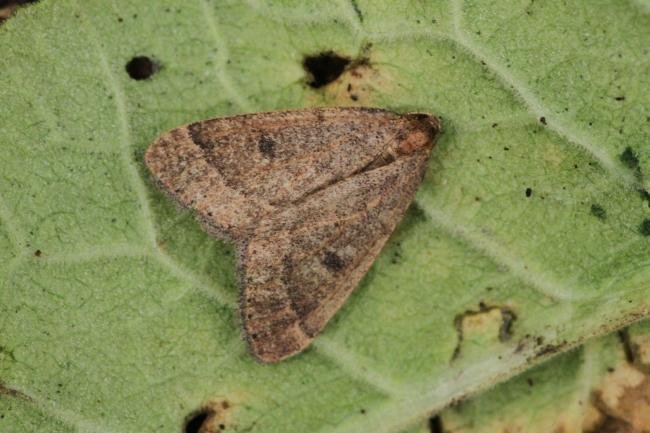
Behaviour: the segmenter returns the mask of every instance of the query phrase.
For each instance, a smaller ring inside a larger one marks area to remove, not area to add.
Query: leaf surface
[[[643,2],[598,1],[596,5],[522,1],[334,2],[316,7],[304,2],[212,2],[207,0],[142,2],[46,1],[24,9],[1,27],[0,126],[0,381],[27,398],[29,403],[3,402],[14,394],[2,394],[0,401],[63,424],[62,431],[131,432],[180,430],[187,416],[205,405],[214,425],[238,431],[396,432],[417,424],[449,403],[502,380],[551,355],[622,326],[649,313],[650,210],[648,197],[650,76],[650,18]],[[203,234],[190,213],[178,209],[154,187],[141,161],[144,150],[163,130],[213,116],[310,106],[355,104],[440,114],[445,131],[434,152],[416,201],[358,290],[307,352],[279,365],[259,365],[247,354],[237,321],[234,249]],[[316,90],[302,64],[305,56],[331,52],[351,60],[340,78]],[[144,55],[156,65],[149,79],[132,80],[125,65]],[[23,431],[7,417],[0,419],[2,431]]]

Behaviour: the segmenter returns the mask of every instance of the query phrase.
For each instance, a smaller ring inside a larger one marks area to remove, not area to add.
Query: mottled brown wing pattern
[[[158,138],[145,153],[145,162],[159,184],[182,205],[194,209],[199,220],[210,233],[234,241],[238,248],[241,286],[241,312],[245,332],[252,353],[260,360],[270,362],[281,360],[302,350],[325,325],[365,274],[409,204],[425,170],[427,158],[439,129],[437,118],[424,114],[399,115],[385,110],[361,108],[333,108],[254,114],[202,121],[169,131]]]
[[[427,152],[420,152],[374,170],[358,174],[314,195],[293,209],[278,213],[272,219],[261,224],[242,251],[242,276],[245,289],[240,299],[245,331],[252,351],[259,359],[272,362],[283,359],[305,348],[342,305],[370,267],[411,201],[426,166]]]

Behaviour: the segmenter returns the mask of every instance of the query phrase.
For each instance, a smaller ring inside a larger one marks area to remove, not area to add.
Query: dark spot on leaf
[[[624,96],[620,96],[613,98],[617,101],[623,101],[627,98]]]
[[[344,262],[336,253],[332,252],[326,252],[322,262],[328,270],[335,272],[341,271],[345,266]]]
[[[547,122],[545,117],[543,116],[542,117],[541,116],[539,120],[543,125],[547,125]]]
[[[328,51],[319,54],[305,57],[303,61],[303,67],[309,73],[308,84],[313,88],[320,88],[330,83],[338,78],[344,71],[350,62],[349,58],[343,57],[336,54],[332,51]]]
[[[639,228],[639,232],[644,236],[650,236],[650,218],[646,218],[640,225]]]
[[[552,354],[559,352],[567,345],[566,339],[559,344],[548,344],[538,349],[536,353],[535,354],[536,357],[539,357]]]
[[[146,56],[135,56],[126,64],[125,68],[130,77],[135,80],[145,80],[151,77],[160,67],[150,58]]]
[[[359,20],[359,22],[363,23],[363,15],[356,0],[350,0],[350,1],[355,12]]]
[[[606,212],[604,208],[598,204],[592,204],[590,210],[591,214],[599,219],[603,220],[606,219]]]
[[[203,426],[208,420],[210,417],[214,416],[214,411],[208,408],[204,408],[194,412],[187,417],[184,428],[184,433],[200,433]]]
[[[528,385],[532,387],[533,385],[534,387],[534,382],[532,378],[527,378],[527,381]]]
[[[34,252],[34,256],[39,257],[41,257],[42,253],[40,249],[38,249]]]
[[[11,388],[4,383],[5,382],[0,381],[0,397],[4,396],[8,396],[14,398],[16,398],[33,403],[32,398],[25,394],[21,391],[17,389]]]
[[[439,415],[436,415],[430,418],[429,419],[429,424],[428,422],[429,432],[432,433],[444,433],[444,428],[442,424],[442,421]]]
[[[525,189],[525,196],[527,197],[531,197],[532,195],[532,188],[529,187]]]
[[[628,328],[617,331],[617,335],[621,343],[626,360],[630,364],[634,364],[636,357],[635,349],[629,335]]]
[[[637,155],[632,148],[628,146],[624,150],[620,155],[619,158],[622,163],[629,168],[635,170],[639,170],[639,160]]]
[[[649,207],[650,207],[650,192],[649,192],[646,190],[641,188],[637,190],[641,197],[641,198],[647,202]]]
[[[499,333],[498,337],[500,342],[505,342],[509,340],[512,336],[512,328],[515,321],[517,317],[515,313],[511,310],[506,308],[501,308],[502,322],[499,329]]]
[[[366,414],[366,409],[362,408],[361,410],[360,408],[360,413],[362,414]]]
[[[277,143],[271,138],[265,135],[263,135],[258,143],[258,147],[261,154],[267,158],[273,158],[275,155],[275,147]]]

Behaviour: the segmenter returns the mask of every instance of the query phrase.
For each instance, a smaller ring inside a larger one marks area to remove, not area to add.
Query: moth
[[[369,269],[411,202],[425,172],[430,151],[440,131],[439,118],[423,113],[400,114],[376,108],[313,108],[298,110],[240,115],[201,121],[173,129],[159,136],[146,151],[145,162],[158,184],[182,206],[193,209],[198,220],[208,233],[236,245],[240,292],[240,314],[246,339],[252,354],[262,362],[277,362],[300,352],[310,343],[342,305]]]

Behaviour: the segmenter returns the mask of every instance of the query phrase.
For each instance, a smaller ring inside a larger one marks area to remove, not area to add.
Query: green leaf
[[[27,397],[18,404],[9,392],[0,396],[26,415],[34,412],[34,431],[40,431],[38,416],[66,425],[62,430],[106,432],[179,431],[188,415],[204,406],[208,425],[239,431],[395,432],[415,425],[451,402],[504,379],[549,356],[624,325],[649,313],[650,239],[648,198],[650,75],[650,19],[644,2],[603,1],[569,5],[559,1],[336,2],[315,6],[301,2],[148,1],[44,1],[24,9],[0,27],[0,128],[0,377],[5,387]],[[202,233],[189,213],[178,209],[154,187],[142,163],[143,150],[164,130],[207,117],[308,106],[356,104],[435,113],[443,118],[445,133],[434,150],[426,179],[413,206],[362,285],[311,348],[299,356],[277,365],[259,365],[247,354],[237,321],[234,250]],[[329,51],[354,60],[335,82],[315,90],[302,66],[303,57]],[[124,67],[136,56],[149,56],[157,66],[150,79],[133,80]],[[1,431],[25,431],[7,416],[0,419]]]
[[[488,392],[443,412],[439,421],[446,431],[462,433],[500,432],[514,431],[524,433],[551,432],[593,432],[616,431],[638,433],[650,430],[650,338],[650,320],[645,320],[623,331],[589,342],[579,349],[571,351],[526,372]]]

